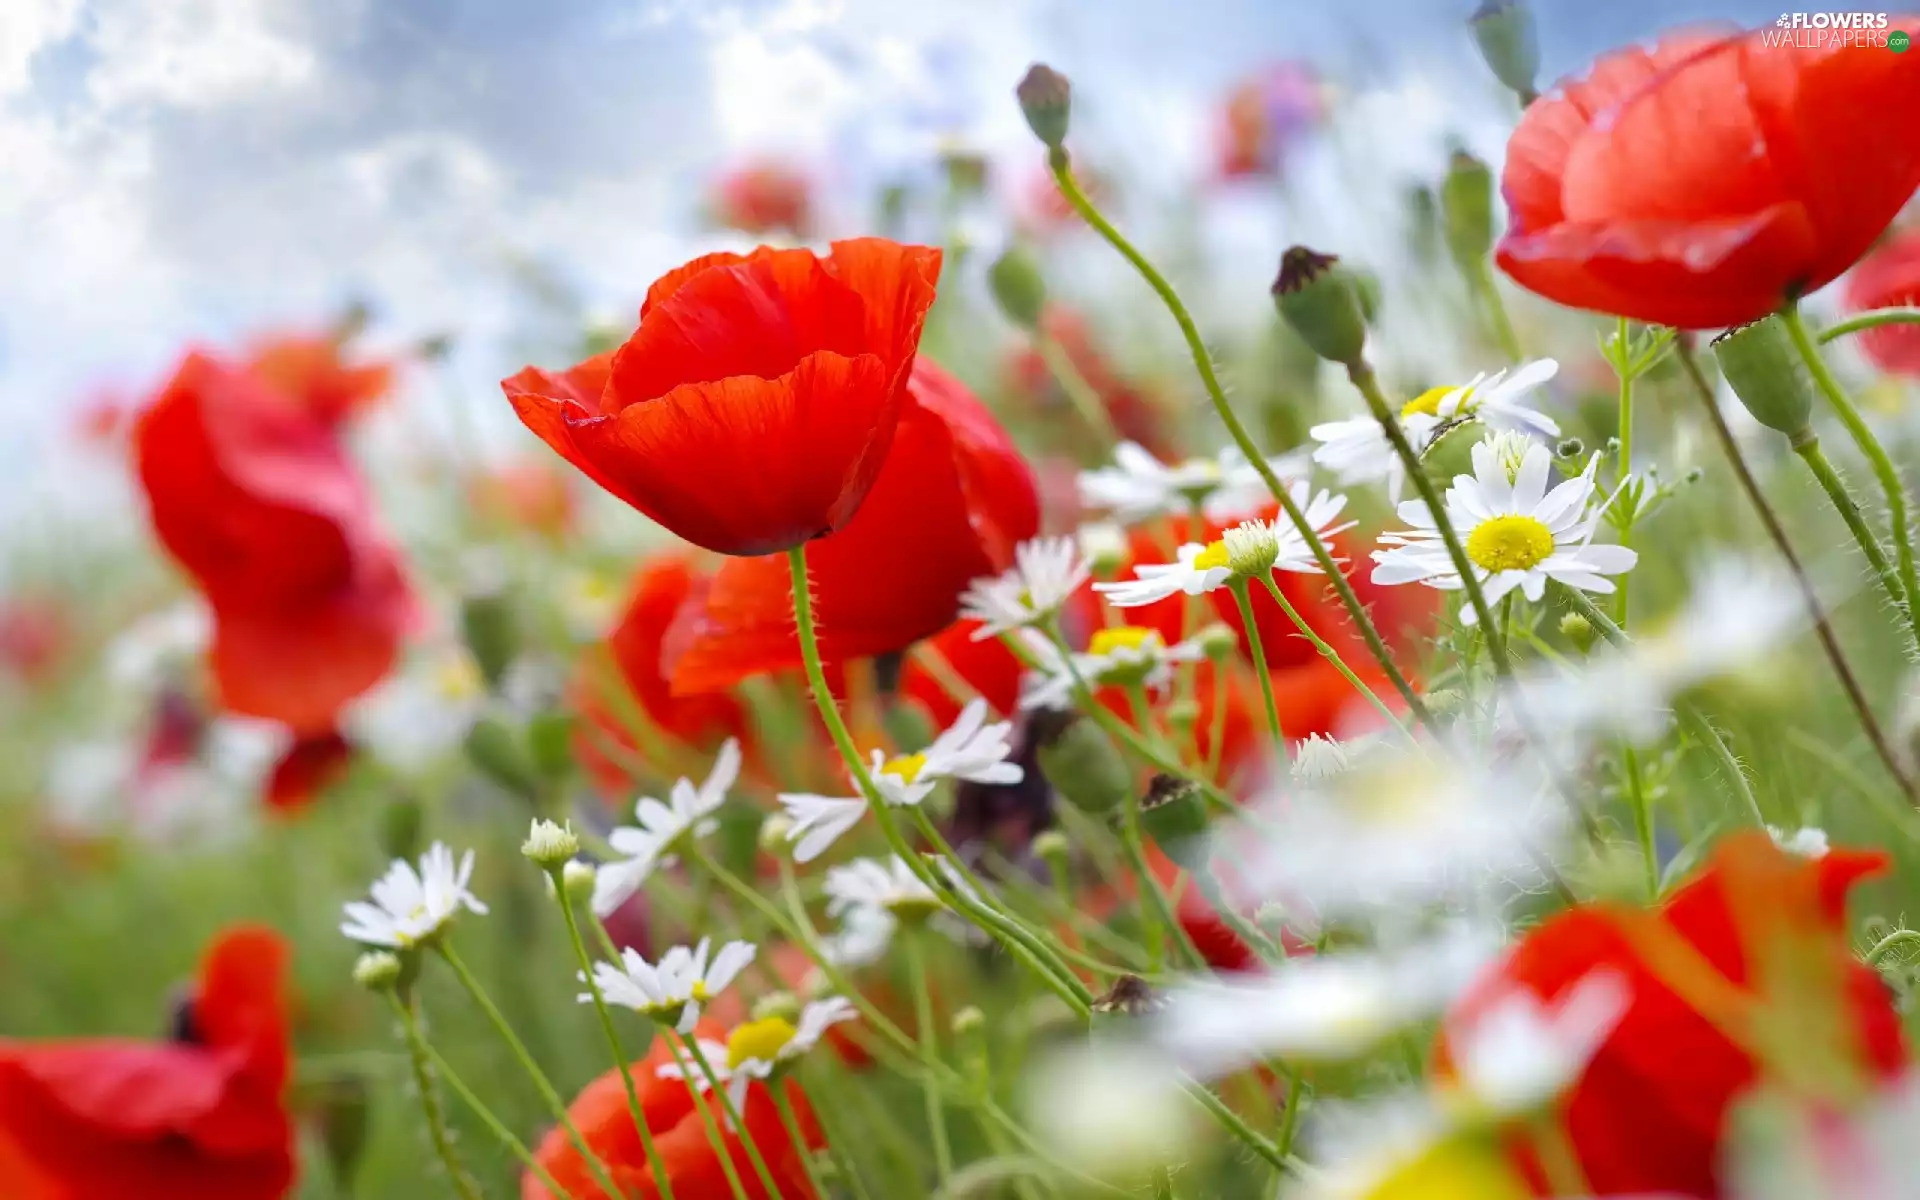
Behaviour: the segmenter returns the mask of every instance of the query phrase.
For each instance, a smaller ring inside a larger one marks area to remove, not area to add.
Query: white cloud
[[[66,38],[72,32],[80,13],[80,0],[9,0],[0,6],[0,99],[25,90],[30,80],[32,61],[41,50]]]
[[[91,97],[104,108],[147,102],[186,108],[214,108],[258,93],[294,90],[313,82],[318,70],[314,53],[297,39],[298,0],[125,0],[98,5],[88,42],[100,59],[87,78]]]

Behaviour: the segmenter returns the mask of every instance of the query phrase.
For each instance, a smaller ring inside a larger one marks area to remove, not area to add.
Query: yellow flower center
[[[1429,389],[1405,404],[1400,411],[1400,416],[1404,419],[1416,414],[1421,414],[1438,417],[1440,403],[1455,389],[1447,384]]]
[[[1224,540],[1216,540],[1208,545],[1193,561],[1193,567],[1198,570],[1206,570],[1216,568],[1227,568],[1230,564],[1229,553]]]
[[[448,654],[436,667],[433,676],[434,689],[441,698],[448,701],[459,701],[477,698],[485,692],[485,683],[478,666],[467,653]]]
[[[1502,515],[1482,522],[1469,535],[1466,545],[1467,554],[1477,565],[1494,572],[1531,569],[1550,556],[1554,549],[1553,535],[1546,525],[1530,515]]]
[[[1089,653],[1096,656],[1105,656],[1122,649],[1142,650],[1162,641],[1159,631],[1147,627],[1130,625],[1104,628],[1094,633],[1089,644]]]
[[[793,1024],[781,1017],[769,1017],[744,1023],[733,1030],[727,1041],[727,1067],[735,1071],[748,1061],[775,1062],[779,1053],[796,1037],[797,1029]]]
[[[1464,1196],[1478,1200],[1522,1200],[1528,1192],[1491,1142],[1456,1134],[1433,1144],[1408,1157],[1355,1195],[1370,1200],[1455,1200]]]
[[[690,999],[694,1002],[705,1004],[711,999],[711,994],[704,980],[694,982],[690,990]]]
[[[923,752],[895,757],[882,767],[882,773],[893,775],[905,783],[910,784],[916,781],[920,773],[926,767],[927,757]]]

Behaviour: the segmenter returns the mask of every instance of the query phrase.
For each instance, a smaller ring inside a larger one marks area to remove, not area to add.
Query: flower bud
[[[1033,256],[1018,244],[1008,247],[990,266],[987,275],[991,291],[1002,312],[1013,324],[1031,332],[1038,331],[1046,302],[1046,286]]]
[[[313,1103],[313,1117],[329,1167],[330,1177],[342,1194],[348,1194],[361,1163],[369,1129],[370,1091],[367,1079],[357,1074],[341,1074],[327,1080],[318,1090]]]
[[[1099,814],[1111,811],[1126,801],[1133,785],[1133,776],[1118,748],[1092,721],[1073,716],[1064,727],[1040,745],[1035,758],[1042,773],[1062,797],[1086,813]]]
[[[1081,526],[1077,534],[1080,550],[1095,577],[1110,577],[1122,568],[1130,556],[1131,551],[1127,535],[1119,525],[1111,522],[1093,522]]]
[[[462,747],[471,765],[504,790],[530,800],[536,798],[541,788],[530,756],[513,730],[497,717],[483,716],[469,730]]]
[[[1058,829],[1049,829],[1040,833],[1033,838],[1030,846],[1032,853],[1056,871],[1063,872],[1067,869],[1070,855],[1070,843],[1066,835]]]
[[[788,842],[794,822],[783,813],[774,813],[767,816],[760,824],[757,835],[758,849],[763,853],[782,856],[792,852]]]
[[[565,779],[572,770],[574,760],[572,746],[573,718],[565,712],[551,710],[539,713],[529,719],[526,731],[526,742],[530,762],[542,778],[555,781]]]
[[[1276,563],[1279,551],[1279,539],[1275,527],[1267,521],[1246,521],[1223,531],[1222,539],[1228,555],[1229,566],[1235,576],[1242,578],[1257,578],[1269,574]]]
[[[1016,94],[1025,120],[1036,137],[1051,150],[1061,150],[1068,132],[1071,104],[1071,87],[1068,79],[1045,64],[1034,63],[1016,88]]]
[[[1211,622],[1193,635],[1205,656],[1211,661],[1217,663],[1225,661],[1239,650],[1239,635],[1229,626],[1221,622]]]
[[[1596,639],[1596,630],[1588,618],[1579,613],[1568,613],[1560,621],[1559,628],[1561,635],[1582,655],[1589,654]]]
[[[1420,462],[1429,479],[1442,488],[1449,486],[1456,476],[1475,474],[1472,458],[1473,448],[1493,435],[1493,431],[1477,418],[1467,418],[1451,422],[1437,430],[1420,454]]]
[[[1296,747],[1293,771],[1295,779],[1302,783],[1322,782],[1342,773],[1349,768],[1348,748],[1339,741],[1315,733],[1300,741]]]
[[[1540,58],[1536,26],[1530,9],[1524,0],[1485,0],[1470,18],[1469,25],[1481,55],[1494,75],[1525,102],[1530,102],[1537,94],[1536,83]]]
[[[793,1023],[799,1019],[801,1004],[797,997],[789,991],[777,990],[767,994],[755,1002],[750,1011],[750,1019],[754,1021],[777,1019]]]
[[[523,855],[542,869],[552,871],[562,866],[579,852],[580,844],[569,823],[563,826],[547,819],[535,819],[531,824],[529,835],[523,842],[521,849]]]
[[[1351,275],[1339,267],[1335,256],[1320,254],[1300,245],[1285,251],[1272,292],[1281,317],[1318,356],[1351,367],[1361,363],[1367,337],[1362,305]]]
[[[399,957],[389,951],[369,951],[359,956],[353,968],[353,979],[356,984],[370,991],[381,992],[391,989],[399,982],[404,967]]]
[[[382,811],[379,824],[379,838],[382,850],[388,858],[411,860],[417,858],[420,848],[423,813],[419,801],[411,795],[401,794],[390,800]]]
[[[594,892],[598,871],[592,864],[577,860],[567,861],[562,869],[561,878],[562,889],[569,902],[577,905],[589,902]]]
[[[1437,718],[1446,719],[1456,716],[1466,709],[1467,701],[1466,694],[1456,688],[1439,688],[1426,694],[1425,699],[1429,711]]]
[[[1185,868],[1195,869],[1203,863],[1205,856],[1203,834],[1208,823],[1199,787],[1189,780],[1166,774],[1155,775],[1141,801],[1140,818],[1142,829],[1171,860]]]
[[[1450,253],[1463,269],[1474,269],[1485,260],[1493,245],[1493,189],[1492,176],[1487,164],[1464,150],[1454,151],[1440,194],[1445,234]]]
[[[1183,735],[1189,732],[1198,724],[1201,714],[1200,704],[1192,697],[1181,697],[1169,703],[1165,711],[1165,716],[1169,725],[1175,732]]]
[[[973,1035],[985,1027],[985,1014],[976,1006],[968,1005],[955,1012],[951,1020],[951,1031],[957,1037],[963,1038]]]
[[[1778,316],[1769,316],[1759,321],[1732,329],[1713,340],[1712,348],[1724,377],[1744,406],[1758,422],[1801,442],[1809,434],[1813,399],[1812,382],[1783,322]]]
[[[520,635],[517,616],[511,594],[503,587],[489,587],[472,592],[463,599],[460,616],[463,639],[489,689],[497,689],[519,651]]]

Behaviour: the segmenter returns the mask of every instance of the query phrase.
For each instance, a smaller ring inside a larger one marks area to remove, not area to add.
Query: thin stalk
[[[1841,337],[1862,331],[1890,324],[1907,323],[1920,324],[1920,307],[1895,307],[1869,311],[1836,323],[1820,332],[1817,340],[1824,345]]]
[[[1824,654],[1878,758],[1911,804],[1916,800],[1915,788],[1894,752],[1842,648],[1821,601],[1778,516],[1749,467],[1707,381],[1685,339],[1678,340],[1677,354],[1742,490],[1795,581]]]
[[[436,1068],[445,1079],[448,1085],[529,1172],[541,1182],[557,1200],[572,1200],[571,1194],[563,1188],[527,1147],[485,1104],[460,1077],[438,1051],[429,1046],[428,1051]]]
[[[1620,478],[1623,482],[1631,477],[1633,434],[1633,405],[1635,376],[1628,358],[1629,330],[1627,318],[1621,316],[1618,320],[1616,347],[1619,355],[1618,376],[1618,410],[1619,464]],[[1614,603],[1617,621],[1624,626],[1628,621],[1631,571],[1618,576]],[[1631,548],[1632,514],[1618,528],[1619,545]]]
[[[1269,668],[1264,651],[1260,632],[1250,600],[1247,578],[1234,576],[1227,585],[1233,595],[1248,637],[1250,655],[1256,667],[1270,735],[1283,761],[1290,758],[1286,739],[1279,717]]]
[[[776,1081],[768,1085],[784,1128],[799,1160],[814,1196],[824,1199],[832,1194],[819,1174],[806,1138],[800,1125],[783,1081]],[[848,1171],[852,1184],[864,1197],[864,1189],[855,1173]]]
[[[695,1068],[690,1064],[673,1032],[664,1030],[660,1033],[667,1045],[701,1120],[707,1139],[721,1166],[734,1200],[746,1200],[746,1191],[723,1134],[709,1104],[703,1100],[695,1079]],[[707,1073],[711,1094],[721,1092],[722,1088],[712,1077],[709,1067]],[[694,1046],[693,1035],[684,1035],[688,1047]],[[739,1131],[742,1142],[748,1141],[746,1131],[742,1127]],[[769,1186],[770,1194],[777,1195],[777,1190]]]
[[[1291,1070],[1281,1127],[1276,1139],[1276,1148],[1280,1154],[1287,1155],[1290,1151],[1299,1127],[1299,1118],[1304,1099],[1304,1071],[1296,1066]]]
[[[597,1183],[610,1198],[623,1195],[613,1183],[607,1167],[580,1132],[564,1101],[490,997],[449,942],[442,938],[435,947],[473,1000],[486,1016],[552,1111]]]
[[[1041,330],[1035,330],[1032,335],[1032,347],[1058,383],[1080,420],[1108,446],[1117,444],[1121,438],[1102,399],[1073,362],[1058,340]]]
[[[419,1024],[417,1013],[410,1002],[401,1000],[397,994],[389,994],[401,1024],[417,1093],[431,1144],[447,1175],[452,1188],[460,1200],[481,1200],[481,1193],[458,1159],[434,1083],[432,1062],[434,1055]],[[556,1189],[556,1196],[565,1195]]]
[[[1848,528],[1860,550],[1874,571],[1889,599],[1904,622],[1910,620],[1910,613],[1902,580],[1867,523],[1863,512],[1848,490],[1845,480],[1824,453],[1816,436],[1809,434],[1794,443],[1793,448],[1805,463]]]
[[[1347,666],[1337,651],[1310,626],[1270,574],[1262,577],[1263,584],[1302,635],[1310,642],[1327,662],[1396,729],[1411,740],[1411,735],[1400,717],[1392,711],[1378,695]]]
[[[852,1155],[840,1148],[851,1143],[843,1142],[830,1111],[832,1106],[824,1106],[813,1102],[809,1096],[810,1106],[822,1130],[827,1150],[837,1169],[838,1176],[846,1180],[854,1193],[854,1200],[873,1200]],[[796,1146],[802,1143],[789,1099],[782,1092],[781,1099],[786,1101],[782,1119],[787,1121],[790,1134],[795,1136]],[[823,1188],[817,1188],[820,1197],[824,1198],[832,1194]],[[857,1088],[857,1095],[868,1096],[868,1089]],[[806,1091],[796,1078],[794,1085]]]
[[[737,1133],[759,1180],[770,1196],[778,1195],[778,1189],[755,1139],[747,1128],[743,1113],[735,1105],[731,1094],[725,1087],[702,1049],[696,1036],[689,1034],[683,1036],[685,1047],[707,1083],[711,1092],[718,1100],[732,1127]]]
[[[1212,363],[1211,355],[1185,305],[1166,278],[1100,213],[1075,180],[1065,150],[1054,149],[1049,155],[1049,166],[1059,190],[1072,208],[1137,271],[1164,304],[1180,329],[1205,390],[1228,433],[1306,542],[1368,647],[1420,723],[1431,724],[1430,714],[1391,654],[1372,618],[1340,571],[1330,551],[1232,409]]]
[[[1642,853],[1648,900],[1658,898],[1660,887],[1660,869],[1651,804],[1642,779],[1637,755],[1632,745],[1623,745],[1621,749],[1622,767],[1636,835]]]
[[[923,942],[924,929],[908,930],[904,941],[916,1021],[916,1038],[930,1056],[938,1056],[938,1034],[933,1013],[928,963]],[[954,1167],[944,1108],[939,1089],[930,1078],[924,1082],[923,1096],[933,1155],[937,1185],[943,1188],[952,1176]]]
[[[1476,263],[1473,272],[1475,287],[1482,295],[1497,342],[1510,363],[1519,363],[1524,355],[1518,337],[1498,288],[1488,258],[1482,257]]]

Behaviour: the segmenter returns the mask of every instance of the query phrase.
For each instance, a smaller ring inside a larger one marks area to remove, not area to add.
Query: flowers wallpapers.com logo
[[[1907,32],[1890,28],[1890,17],[1884,13],[1858,12],[1823,12],[1819,13],[1785,13],[1778,18],[1773,28],[1760,30],[1761,43],[1769,46],[1811,49],[1853,46],[1893,49],[1896,53],[1905,51],[1911,42]]]

